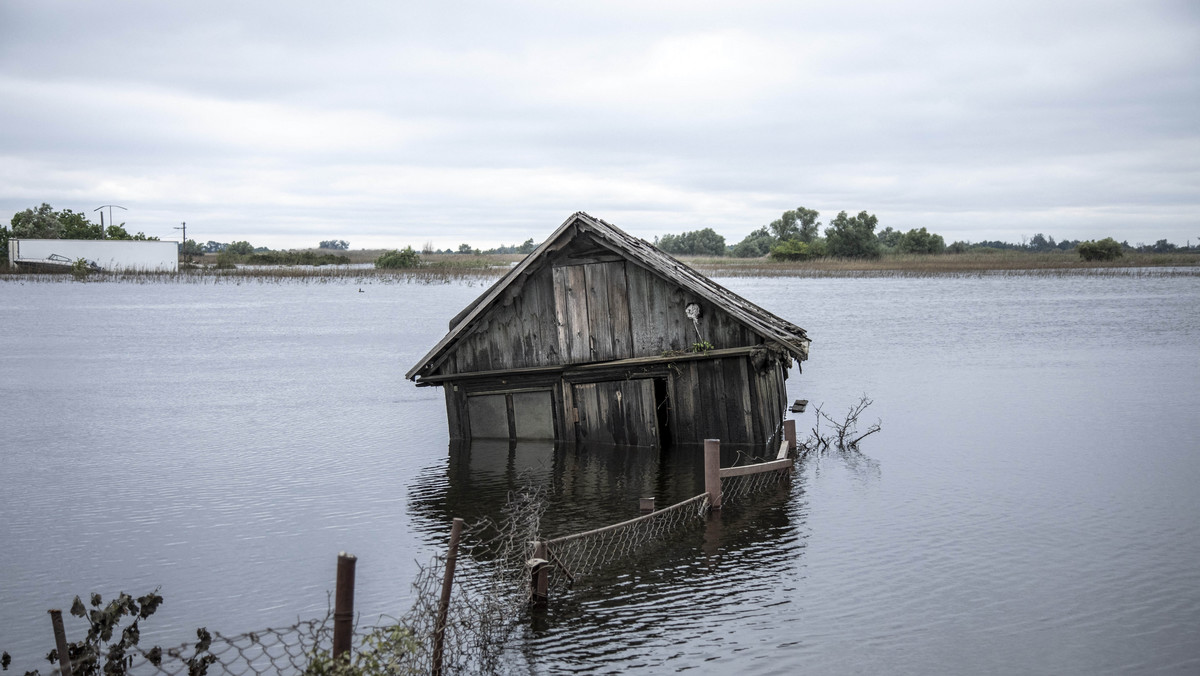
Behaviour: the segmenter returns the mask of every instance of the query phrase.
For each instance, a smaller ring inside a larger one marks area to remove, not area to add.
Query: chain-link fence
[[[215,673],[238,675],[311,674],[351,675],[364,674],[431,674],[438,663],[442,674],[496,673],[502,651],[518,624],[528,601],[529,587],[523,574],[545,505],[544,497],[537,488],[512,492],[500,520],[484,520],[463,529],[439,651],[437,638],[441,596],[448,554],[437,555],[420,568],[413,584],[413,603],[409,611],[392,622],[355,627],[348,660],[333,659],[333,610],[323,619],[300,621],[293,625],[230,636],[204,632],[197,641],[166,650],[139,650],[128,664],[129,673],[175,676]]]
[[[624,522],[585,532],[544,541],[534,555],[544,554],[544,559],[550,563],[548,571],[548,586],[552,589],[568,588],[598,569],[630,556],[656,542],[660,542],[675,532],[689,526],[701,524],[708,513],[710,504],[708,494],[702,494],[666,508]]]
[[[783,442],[776,457],[768,461],[748,457],[749,463],[731,468],[719,468],[719,442],[709,442],[713,446],[705,448],[706,492],[660,510],[615,524],[579,533],[535,542],[529,573],[531,592],[536,602],[544,602],[548,594],[570,588],[597,572],[664,542],[674,534],[693,526],[702,525],[714,507],[753,499],[755,494],[779,485],[790,477],[793,470],[794,426],[788,425],[788,440]]]
[[[125,673],[175,676],[211,673],[264,676],[271,674],[355,675],[360,674],[459,674],[494,673],[500,670],[503,650],[519,626],[530,600],[544,600],[544,593],[564,591],[670,540],[690,528],[704,525],[713,508],[713,490],[642,516],[582,533],[542,540],[539,528],[548,503],[542,489],[529,482],[520,490],[512,491],[498,520],[485,519],[463,529],[456,554],[439,554],[419,569],[413,584],[413,604],[407,613],[391,622],[354,627],[348,659],[333,659],[335,626],[333,609],[324,618],[299,621],[292,625],[229,636],[200,630],[196,641],[168,649],[134,649],[125,663]],[[750,500],[789,479],[792,463],[782,455],[773,461],[752,461],[722,470],[717,490],[724,505]],[[448,604],[442,606],[443,583],[449,555],[456,557]],[[439,619],[444,617],[444,626],[439,633]]]

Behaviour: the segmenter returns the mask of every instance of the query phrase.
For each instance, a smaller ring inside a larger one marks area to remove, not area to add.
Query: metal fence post
[[[706,439],[704,443],[704,465],[705,491],[709,497],[710,507],[715,510],[721,508],[720,448],[720,439]]]
[[[335,662],[345,654],[347,662],[352,643],[354,595],[356,556],[340,551],[338,560],[335,600],[333,642],[333,657]]]
[[[60,671],[62,676],[72,676],[72,666],[69,654],[69,649],[66,637],[61,611],[60,609],[52,609],[48,611],[51,616],[57,651]]]
[[[448,550],[441,594],[439,602],[437,619],[435,627],[432,661],[432,676],[441,676],[444,651],[444,640],[453,580],[456,567],[457,551],[463,525],[463,519],[454,517]]]

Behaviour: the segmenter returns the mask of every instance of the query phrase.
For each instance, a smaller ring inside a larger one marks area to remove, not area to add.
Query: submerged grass
[[[890,255],[874,260],[829,258],[795,262],[725,257],[681,257],[682,262],[709,276],[724,277],[871,278],[1019,276],[1200,276],[1200,253],[1149,254],[1132,253],[1114,261],[1083,261],[1071,252],[1036,253],[992,250],[940,255]],[[207,284],[230,283],[386,283],[448,284],[454,282],[491,283],[523,259],[522,255],[423,254],[421,267],[381,270],[370,265],[382,250],[360,250],[349,253],[350,265],[242,265],[232,268],[219,268],[216,255],[196,257],[196,264],[171,273],[131,271],[106,271],[87,274],[86,281],[157,282]],[[69,273],[31,273],[12,269],[0,262],[0,281],[75,281]]]

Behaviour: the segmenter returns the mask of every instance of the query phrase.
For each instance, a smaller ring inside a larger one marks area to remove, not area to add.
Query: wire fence
[[[294,625],[232,635],[197,630],[197,640],[164,650],[135,648],[119,673],[175,676],[220,673],[238,676],[288,674],[347,676],[363,674],[472,674],[501,672],[504,648],[521,625],[529,602],[542,603],[549,591],[565,591],[669,541],[687,529],[704,525],[714,507],[714,489],[662,509],[609,526],[542,541],[539,528],[548,503],[542,489],[528,482],[521,490],[511,491],[499,519],[485,519],[464,528],[457,548],[436,556],[420,568],[412,584],[413,602],[407,613],[372,626],[354,626],[348,656],[334,658],[335,614],[332,608],[324,618],[298,621]],[[722,469],[718,473],[735,472],[718,479],[715,496],[726,505],[749,500],[789,479],[792,464],[783,451],[776,460]],[[442,603],[447,570],[451,570],[448,604]]]
[[[530,593],[523,573],[546,501],[539,489],[529,488],[511,493],[500,520],[485,519],[464,529],[439,649],[437,638],[441,593],[448,554],[438,554],[420,568],[412,584],[413,604],[405,615],[375,626],[355,626],[349,659],[337,660],[333,657],[334,622],[332,609],[325,618],[301,621],[289,626],[229,636],[218,633],[198,637],[197,641],[166,650],[139,650],[129,664],[129,673],[175,676],[220,673],[238,676],[288,674],[336,675],[379,674],[473,674],[498,672],[502,651],[519,624]]]
[[[530,562],[530,587],[534,602],[544,603],[549,593],[570,589],[597,572],[643,552],[651,547],[665,542],[675,534],[690,527],[702,525],[714,508],[752,499],[756,494],[787,481],[793,470],[793,455],[796,450],[794,423],[792,423],[775,459],[767,461],[754,457],[749,464],[728,468],[719,468],[719,441],[705,449],[706,492],[660,510],[615,524],[571,535],[535,542],[533,558]]]
[[[634,554],[688,526],[702,524],[708,514],[710,506],[709,495],[705,493],[668,507],[637,518],[594,530],[541,542],[545,549],[545,560],[552,564],[548,571],[548,588],[558,590],[567,589],[597,570]]]

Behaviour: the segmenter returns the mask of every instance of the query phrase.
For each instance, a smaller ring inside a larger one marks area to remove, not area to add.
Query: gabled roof
[[[450,332],[430,350],[404,377],[411,380],[425,367],[440,360],[460,337],[464,335],[478,318],[517,280],[529,270],[536,268],[547,253],[558,249],[568,240],[582,233],[590,233],[600,243],[614,252],[701,297],[726,312],[765,340],[777,343],[800,361],[807,359],[809,341],[804,329],[765,310],[718,284],[644,240],[632,236],[613,225],[582,212],[577,212],[570,217],[536,249],[472,303],[450,321]]]

